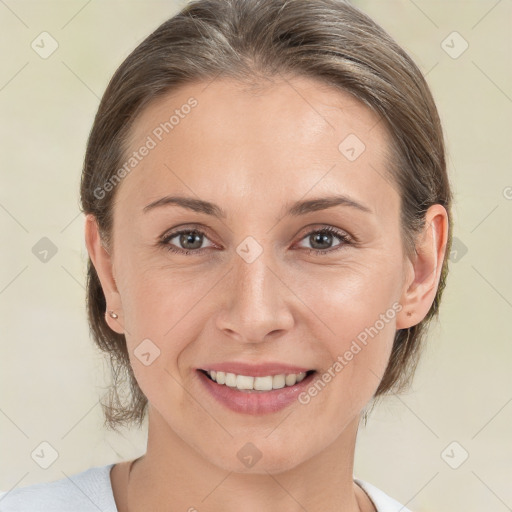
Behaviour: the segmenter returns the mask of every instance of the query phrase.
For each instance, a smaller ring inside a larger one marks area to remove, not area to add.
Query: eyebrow
[[[330,196],[317,198],[309,200],[302,200],[285,206],[286,210],[284,215],[299,216],[312,212],[323,210],[337,206],[346,206],[368,213],[373,213],[370,208],[345,195],[332,195]],[[227,214],[222,208],[213,203],[199,199],[182,196],[165,196],[147,205],[143,209],[144,214],[158,207],[173,205],[201,213],[219,218],[226,218]]]

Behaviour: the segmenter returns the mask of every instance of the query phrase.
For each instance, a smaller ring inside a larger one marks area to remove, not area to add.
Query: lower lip
[[[260,391],[246,392],[224,385],[220,385],[212,380],[200,370],[196,370],[200,380],[206,388],[216,400],[233,411],[240,413],[256,415],[272,413],[283,409],[295,401],[298,401],[298,395],[308,387],[316,372],[313,372],[305,377],[302,381],[292,386],[287,386],[283,388],[264,392]]]

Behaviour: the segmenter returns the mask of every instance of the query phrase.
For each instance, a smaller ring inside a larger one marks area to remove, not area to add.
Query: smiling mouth
[[[301,382],[315,372],[315,370],[310,370],[306,372],[261,376],[254,377],[254,376],[241,375],[233,373],[210,370],[198,369],[212,381],[219,385],[234,388],[240,391],[251,392],[267,392],[293,386]]]

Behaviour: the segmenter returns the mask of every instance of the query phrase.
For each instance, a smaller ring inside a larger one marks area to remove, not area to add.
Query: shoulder
[[[389,496],[371,483],[355,478],[353,479],[367,494],[375,506],[377,512],[413,512]]]
[[[33,484],[0,492],[0,512],[61,512],[73,510],[73,512],[97,512],[101,510],[105,512],[117,512],[110,479],[110,470],[114,463],[103,466],[93,467],[74,475],[50,482]]]

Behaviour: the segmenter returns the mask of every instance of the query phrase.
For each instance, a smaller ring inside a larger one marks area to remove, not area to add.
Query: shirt
[[[0,492],[0,512],[118,512],[113,493],[110,477],[110,471],[115,463],[102,466],[96,466],[66,478],[50,482],[32,484],[7,491]],[[373,485],[360,479],[354,478],[355,482],[364,490],[374,504],[378,512],[412,512]]]

